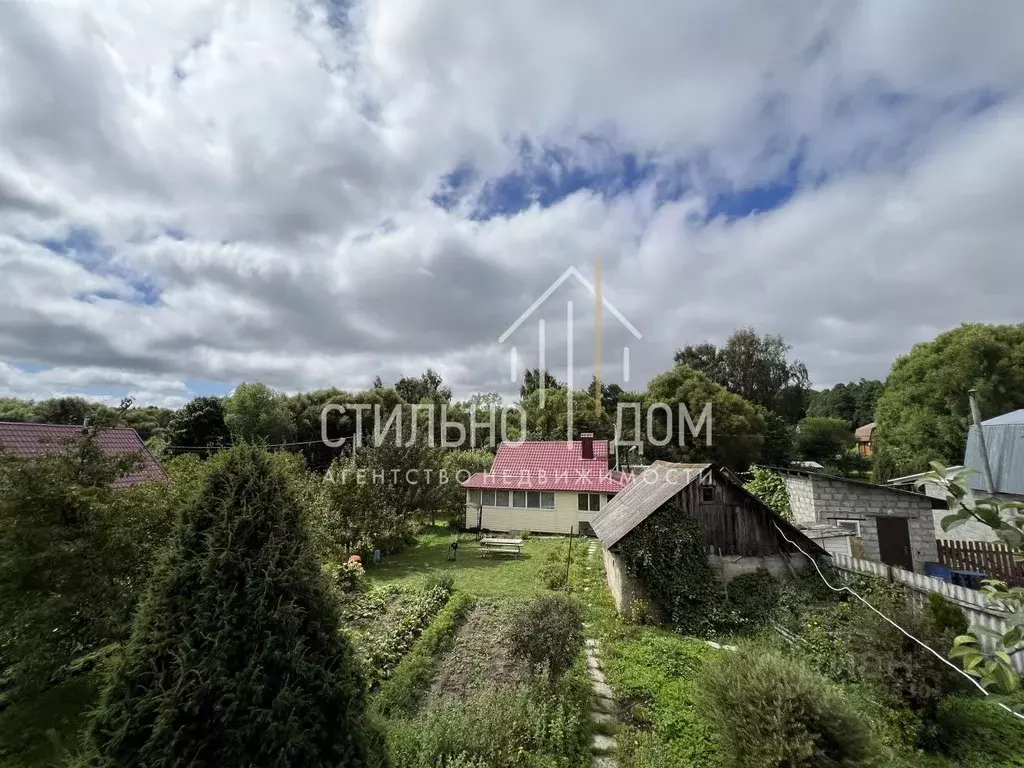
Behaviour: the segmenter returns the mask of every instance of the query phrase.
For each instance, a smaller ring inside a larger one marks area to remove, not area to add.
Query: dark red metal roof
[[[57,453],[65,449],[70,441],[81,439],[83,435],[83,426],[30,423],[0,422],[0,449],[13,455],[28,458]],[[145,445],[135,430],[130,428],[101,429],[98,436],[99,445],[105,454],[113,456],[129,453],[141,453],[142,463],[137,470],[118,479],[114,484],[115,488],[124,488],[142,482],[165,482],[168,478],[166,472]]]
[[[518,443],[502,443],[498,448],[491,472],[475,474],[461,484],[468,488],[589,492],[600,493],[617,493],[629,483],[631,476],[608,468],[608,444],[606,440],[593,440],[594,459],[582,458],[582,443],[578,441],[526,441]]]

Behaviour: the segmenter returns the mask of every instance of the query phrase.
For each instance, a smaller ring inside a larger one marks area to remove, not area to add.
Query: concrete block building
[[[802,470],[772,468],[784,477],[790,497],[790,504],[796,525],[826,523],[851,530],[863,542],[864,558],[923,573],[924,563],[938,561],[932,509],[945,506],[945,502],[920,493]]]

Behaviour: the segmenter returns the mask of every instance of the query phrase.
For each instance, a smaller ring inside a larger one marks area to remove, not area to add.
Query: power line
[[[834,587],[825,577],[814,558],[806,552],[795,542],[789,539],[781,528],[775,523],[776,528],[784,540],[793,546],[802,554],[809,559],[823,582],[831,590],[835,592],[847,592],[855,597],[872,611],[909,638],[933,655],[941,662],[949,667],[972,683],[983,695],[988,696],[993,695],[974,678],[919,639],[908,632],[873,606],[864,598],[848,586]],[[996,702],[999,706],[1017,718],[1024,719],[1024,714],[1017,712],[1002,702]]]

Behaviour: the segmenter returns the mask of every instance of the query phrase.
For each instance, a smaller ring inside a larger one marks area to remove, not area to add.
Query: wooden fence
[[[983,592],[954,585],[935,578],[879,563],[841,555],[832,555],[833,565],[841,571],[851,574],[872,575],[903,583],[917,596],[916,602],[922,605],[927,593],[937,593],[961,607],[972,625],[980,625],[1004,634],[1008,629],[1007,614],[991,605]],[[1020,673],[1024,674],[1024,654],[1016,654],[1011,657],[1013,667]],[[983,635],[979,638],[982,646],[991,649],[993,645],[993,638]]]
[[[939,562],[955,570],[964,570],[984,572],[991,578],[1003,580],[1011,586],[1024,586],[1024,567],[1014,562],[1012,554],[1005,544],[976,541],[937,540]]]

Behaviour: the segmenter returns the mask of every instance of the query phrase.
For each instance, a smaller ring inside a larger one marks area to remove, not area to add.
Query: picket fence
[[[938,540],[937,545],[939,562],[955,570],[964,570],[984,572],[991,578],[1003,580],[1011,586],[1024,586],[1024,568],[1019,564],[1014,562],[1013,555],[1005,544],[979,541]]]
[[[832,555],[834,567],[846,573],[875,576],[902,583],[909,588],[919,604],[923,604],[927,594],[936,593],[962,608],[971,625],[979,625],[1003,634],[1009,629],[1006,620],[1007,613],[991,606],[983,592],[958,586],[935,578],[879,563],[843,555]],[[1013,667],[1020,673],[1024,674],[1024,654],[1015,654],[1011,659]],[[979,641],[986,648],[993,647],[994,639],[982,634]],[[945,649],[934,649],[942,653]]]

